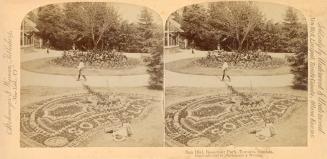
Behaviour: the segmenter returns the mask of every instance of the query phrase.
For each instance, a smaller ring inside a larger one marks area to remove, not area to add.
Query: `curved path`
[[[221,76],[213,76],[197,75],[178,73],[167,70],[165,70],[165,87],[176,86],[199,87],[226,87],[226,82],[220,81]],[[291,86],[292,84],[293,74],[284,74],[286,75],[263,76],[232,76],[232,82],[228,83],[236,87],[278,87]],[[207,55],[207,51],[196,51],[193,55],[190,50],[182,50],[182,53],[170,54],[165,55],[165,60],[164,58],[165,63],[179,60],[189,58],[199,57],[203,57]],[[286,54],[271,54],[272,56],[277,57],[282,57]]]
[[[87,76],[88,80],[86,81],[77,81],[75,76],[60,75],[56,75],[36,73],[28,71],[21,69],[21,74],[22,78],[21,82],[21,86],[39,86],[62,87],[80,87],[82,82],[90,86],[101,87],[130,87],[147,86],[148,84],[149,75],[146,74],[142,75],[120,76]],[[165,70],[165,87],[174,86],[203,87],[224,87],[226,86],[225,82],[220,81],[221,76],[215,76],[195,75],[178,73],[167,70]],[[291,86],[292,84],[293,74],[284,74],[286,75],[266,76],[232,76],[232,81],[230,84],[236,87],[278,87]],[[192,55],[190,50],[182,50],[181,53],[172,54],[168,54],[164,56],[164,62],[166,63],[182,59],[196,57],[201,57],[206,56],[206,52],[202,51],[197,51]],[[21,53],[21,61],[27,61],[35,59],[50,57],[55,57],[63,55],[58,51],[51,51],[50,54],[46,54],[44,50],[38,50],[34,53]],[[129,57],[139,58],[142,54],[125,54]],[[285,56],[282,54],[274,54],[274,56]]]
[[[130,87],[147,86],[148,84],[149,75],[146,74],[142,75],[120,76],[87,76],[87,81],[76,81],[76,76],[60,75],[44,74],[32,72],[21,69],[21,76],[22,78],[21,82],[21,86],[38,86],[61,87],[80,87],[82,83],[86,84],[90,86],[99,87]],[[45,54],[45,50],[35,50],[35,53],[21,53],[21,62],[28,61],[35,59],[50,57],[57,57],[62,55],[62,52],[56,51],[51,50],[49,54]],[[141,54],[125,54],[129,57],[140,58]]]

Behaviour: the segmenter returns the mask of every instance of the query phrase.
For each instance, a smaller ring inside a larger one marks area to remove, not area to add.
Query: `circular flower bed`
[[[248,68],[249,69],[266,69],[277,68],[283,66],[288,65],[287,61],[286,59],[278,58],[273,58],[269,55],[260,51],[254,52],[253,51],[236,53],[235,52],[215,51],[209,51],[207,56],[193,61],[194,64],[204,67],[213,67],[217,68],[222,66],[224,62],[228,62],[228,63],[231,68],[242,69]]]
[[[70,50],[72,51],[64,51],[64,52],[63,56],[57,58],[50,61],[50,63],[66,67],[77,66],[81,60],[89,67],[92,68],[127,68],[132,67],[139,64],[140,60],[128,58],[120,52],[114,51],[106,51],[94,50],[85,52],[74,50]]]

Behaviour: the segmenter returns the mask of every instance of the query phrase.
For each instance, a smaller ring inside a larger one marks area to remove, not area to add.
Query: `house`
[[[21,46],[22,48],[29,47],[39,47],[39,49],[42,45],[42,39],[38,38],[35,33],[39,31],[36,27],[36,24],[27,17],[25,17],[22,22],[21,27],[21,35],[20,40]]]
[[[186,48],[187,46],[187,40],[182,38],[180,34],[180,33],[184,31],[181,29],[181,25],[176,21],[169,17],[166,23],[165,28],[164,35],[165,33],[165,40],[164,47],[167,48],[178,48],[176,47]]]

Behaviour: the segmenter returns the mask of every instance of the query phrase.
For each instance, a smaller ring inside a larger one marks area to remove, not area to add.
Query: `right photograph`
[[[196,147],[212,147],[233,146],[262,147],[307,146],[308,123],[307,119],[308,109],[307,91],[308,87],[308,39],[307,23],[303,14],[295,8],[281,4],[250,1],[230,1],[228,2],[214,2],[195,4],[183,7],[171,14],[166,22],[164,39],[165,93],[165,145],[175,147],[185,146]]]

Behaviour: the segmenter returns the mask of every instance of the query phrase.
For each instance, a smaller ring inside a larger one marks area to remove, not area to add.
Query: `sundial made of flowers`
[[[148,106],[158,101],[152,97],[138,94],[126,94],[102,93],[100,98],[95,95],[87,93],[81,93],[79,94],[73,94],[56,97],[41,101],[22,107],[21,114],[21,123],[20,127],[21,131],[21,142],[28,146],[37,147],[48,147],[79,146],[84,141],[101,129],[120,126],[123,121],[129,121],[141,115]]]
[[[296,105],[301,102],[307,102],[300,97],[280,94],[262,93],[246,100],[244,98],[226,93],[226,94],[209,95],[178,102],[167,107],[165,113],[165,121],[166,143],[170,146],[185,146],[198,147],[209,146],[222,140],[222,142],[225,136],[242,128],[247,127],[252,127],[259,124],[262,124],[264,120],[270,120],[277,121],[280,119]]]

